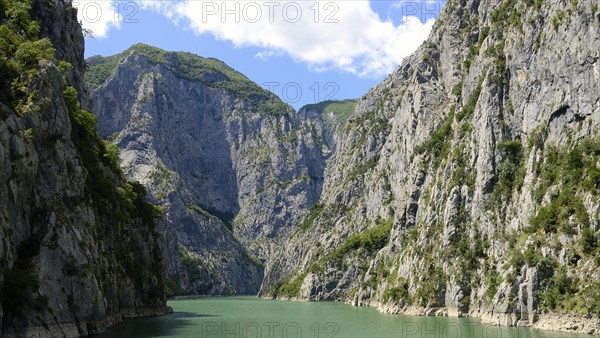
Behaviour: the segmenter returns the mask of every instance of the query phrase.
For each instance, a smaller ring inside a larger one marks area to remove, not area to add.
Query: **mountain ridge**
[[[133,54],[137,54],[142,56],[152,63],[165,65],[171,71],[178,76],[193,81],[202,81],[210,87],[228,90],[238,93],[242,98],[266,99],[273,107],[264,106],[255,108],[267,110],[271,113],[292,109],[277,98],[275,94],[259,86],[241,73],[235,70],[216,58],[206,58],[189,52],[177,51],[167,51],[145,44],[139,43],[133,45],[123,52],[110,56],[93,56],[87,59],[88,69],[85,74],[90,90],[94,90],[108,79],[117,65]]]
[[[168,60],[179,54],[143,45],[143,49],[162,56],[158,63],[143,53],[134,52],[141,47],[136,45],[116,56],[90,61],[88,71],[94,72],[102,69],[102,60],[119,59],[105,81],[92,91],[92,100],[98,120],[98,129],[103,136],[112,138],[121,150],[121,158],[128,176],[140,181],[148,187],[155,200],[167,208],[167,221],[162,228],[170,280],[187,292],[205,294],[257,293],[262,277],[262,267],[275,247],[304,209],[312,205],[320,192],[324,163],[331,152],[323,142],[323,131],[319,121],[308,119],[267,91],[243,77],[241,86],[234,77],[229,85],[213,85],[219,81],[207,82],[206,78],[221,80],[219,69],[195,67],[201,77],[180,76],[179,63]],[[196,284],[202,282],[205,287],[195,288],[189,282],[189,275],[196,276]],[[261,95],[249,95],[236,89],[246,86]],[[186,62],[198,65],[205,59],[193,56]],[[213,231],[210,235],[203,236],[199,233]]]

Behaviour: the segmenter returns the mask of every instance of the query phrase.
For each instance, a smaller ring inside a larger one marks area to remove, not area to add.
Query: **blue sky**
[[[296,108],[327,99],[343,99],[360,97],[378,83],[421,43],[430,31],[434,19],[445,2],[393,0],[368,1],[364,0],[340,1],[227,1],[204,1],[198,0],[118,2],[84,0],[74,3],[79,9],[79,18],[87,29],[91,30],[93,37],[86,38],[86,56],[116,54],[141,41],[167,50],[187,51],[206,57],[213,57],[221,60],[262,86],[269,89]]]

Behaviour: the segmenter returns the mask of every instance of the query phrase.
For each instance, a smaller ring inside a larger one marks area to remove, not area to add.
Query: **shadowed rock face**
[[[383,311],[395,313],[473,315],[501,325],[529,325],[551,329],[598,333],[597,321],[584,320],[583,313],[598,317],[600,306],[595,300],[600,289],[597,254],[599,220],[600,76],[600,14],[596,2],[483,0],[479,1],[448,1],[428,40],[392,74],[363,97],[342,133],[336,138],[336,151],[325,172],[325,180],[319,208],[308,214],[309,225],[292,236],[267,269],[261,293],[268,295],[306,299],[335,299],[378,306]],[[570,320],[563,318],[553,324],[546,312],[579,313]],[[568,290],[561,289],[565,282],[576,286]]]
[[[45,59],[30,67],[37,67],[37,73],[25,75],[25,71],[17,76],[30,79],[26,91],[31,101],[22,109],[15,109],[14,103],[4,99],[0,104],[0,284],[1,291],[0,322],[0,336],[10,337],[31,336],[77,336],[98,333],[127,317],[167,313],[160,248],[152,214],[153,208],[144,202],[145,192],[138,186],[128,183],[115,162],[102,156],[107,153],[104,143],[98,138],[92,125],[84,126],[80,121],[93,116],[80,110],[89,106],[83,82],[83,36],[71,3],[58,0],[53,2],[33,1],[29,18],[40,25],[39,38],[49,38],[55,50],[54,60]],[[59,61],[68,62],[72,67],[58,70]],[[0,21],[4,28],[13,29],[3,15]],[[17,6],[16,1],[2,6]],[[4,98],[8,89],[2,88]],[[2,76],[9,76],[2,68]],[[129,195],[121,194],[127,188]],[[26,37],[35,41],[39,37]]]
[[[180,178],[194,189],[189,192],[196,203],[206,209],[229,218],[239,212],[237,184],[228,139],[228,128],[232,127],[221,115],[223,111],[234,109],[226,92],[212,90],[202,83],[178,78],[175,74],[161,65],[155,65],[139,54],[134,53],[117,68],[115,76],[100,89],[93,92],[92,97],[96,113],[99,119],[98,128],[100,133],[108,137],[113,136],[116,142],[123,147],[123,163],[131,176],[141,180],[149,176],[153,166],[160,164],[167,168],[183,169],[178,171]]]
[[[166,222],[162,224],[163,244],[169,277],[187,293],[218,294],[240,293],[253,294],[258,292],[263,276],[263,263],[268,264],[272,253],[291,232],[305,210],[316,202],[321,192],[325,162],[331,151],[323,138],[326,126],[317,118],[309,118],[295,112],[276,97],[217,60],[203,58],[187,53],[166,52],[146,45],[136,45],[121,54],[107,58],[95,57],[90,59],[90,76],[103,67],[111,68],[92,90],[92,100],[101,134],[114,140],[121,150],[121,158],[127,176],[146,185],[155,199],[166,207]]]

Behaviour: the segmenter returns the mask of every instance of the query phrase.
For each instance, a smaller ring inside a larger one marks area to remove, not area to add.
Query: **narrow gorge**
[[[259,291],[265,263],[269,262],[300,220],[305,210],[316,203],[322,190],[324,166],[334,149],[333,136],[336,124],[335,115],[325,119],[314,112],[296,112],[273,94],[263,89],[220,61],[181,52],[168,52],[141,43],[116,56],[89,58],[86,76],[91,85],[94,110],[98,117],[98,129],[101,135],[114,141],[121,150],[122,165],[128,177],[145,185],[156,203],[163,206],[166,212],[165,220],[160,226],[172,294],[210,294],[214,295],[255,294]]]
[[[488,324],[600,335],[600,11],[595,0],[451,0],[444,6],[427,40],[390,75],[359,99],[321,102],[297,110],[220,60],[138,44],[116,55],[84,58],[84,39],[75,11],[67,0],[0,0],[0,185],[0,287],[2,336],[80,336],[98,333],[128,317],[168,314],[167,297],[182,296],[256,295],[274,299],[345,302],[357,306],[371,306],[386,314],[475,317]]]

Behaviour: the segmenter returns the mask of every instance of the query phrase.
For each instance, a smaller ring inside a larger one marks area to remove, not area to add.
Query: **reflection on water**
[[[482,325],[478,320],[470,318],[426,317],[412,317],[381,314],[373,308],[357,307],[335,302],[297,302],[264,300],[253,297],[225,297],[223,298],[204,298],[170,301],[168,305],[172,306],[175,313],[160,317],[131,319],[109,330],[103,337],[251,337],[255,338],[296,337],[365,337],[448,338],[551,338],[584,337],[579,335],[541,331],[525,328],[513,328]]]

